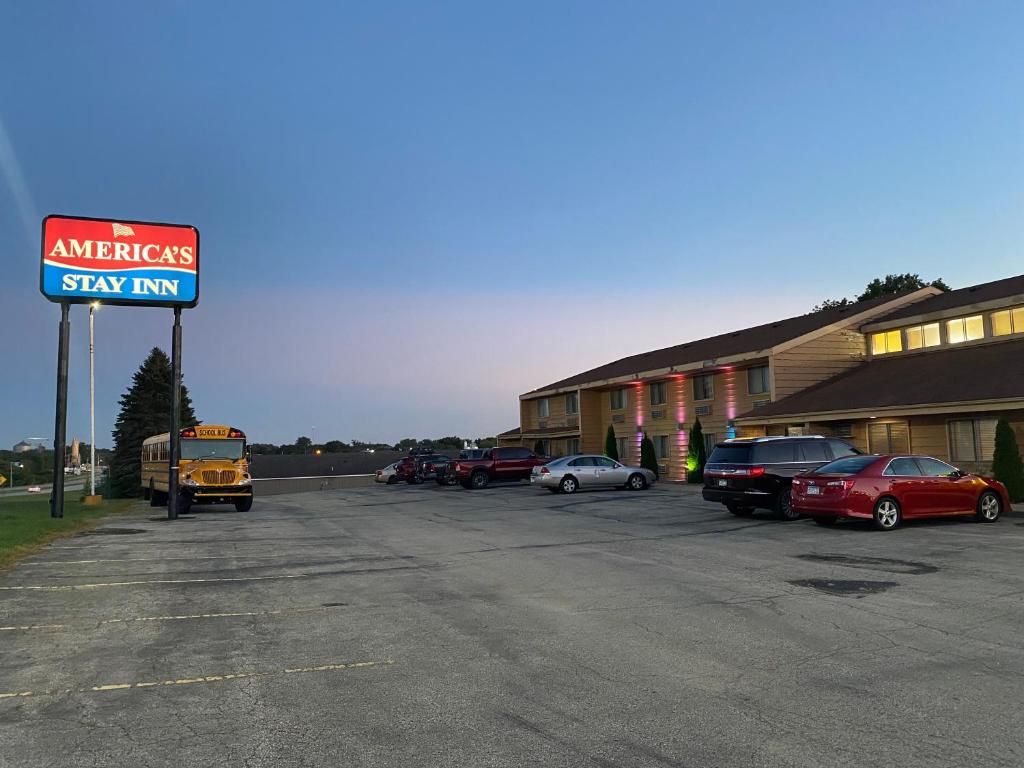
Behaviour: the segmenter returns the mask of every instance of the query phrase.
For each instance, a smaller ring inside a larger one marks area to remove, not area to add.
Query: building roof
[[[496,437],[508,437],[515,436],[521,434],[521,428],[517,426],[517,427],[498,434]]]
[[[642,372],[668,368],[712,359],[757,352],[769,349],[885,304],[912,296],[916,291],[858,302],[839,308],[820,311],[735,331],[666,348],[630,356],[589,370],[533,390],[529,394],[585,383],[633,375]],[[922,293],[926,297],[931,293]]]
[[[875,359],[804,390],[741,415],[739,419],[762,419],[766,417],[789,416],[936,404],[1024,399],[1024,339]]]
[[[870,324],[883,323],[893,320],[947,311],[979,303],[998,300],[1024,294],[1024,274],[1013,277],[940,293],[905,306],[899,307],[890,312],[872,319]]]

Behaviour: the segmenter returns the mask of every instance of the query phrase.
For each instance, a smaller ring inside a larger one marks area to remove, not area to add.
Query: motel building
[[[663,479],[685,480],[688,431],[699,417],[708,453],[716,442],[733,437],[815,434],[844,438],[863,452],[909,452],[932,455],[968,470],[990,469],[997,417],[1007,417],[1024,445],[1024,275],[943,293],[931,287],[774,322],[621,359],[544,386],[520,396],[520,426],[498,436],[498,445],[542,446],[547,456],[603,452],[608,425],[614,428],[620,459],[637,465],[644,431],[652,439]]]

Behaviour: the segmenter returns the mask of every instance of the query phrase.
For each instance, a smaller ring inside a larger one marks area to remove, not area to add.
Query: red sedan
[[[1009,509],[1009,498],[1005,487],[997,480],[963,472],[933,457],[898,455],[859,455],[838,459],[797,477],[792,481],[792,505],[795,511],[811,516],[820,525],[832,525],[840,518],[871,519],[878,530],[888,531],[896,528],[903,519],[930,517],[971,515],[981,522],[995,522],[1004,510]]]

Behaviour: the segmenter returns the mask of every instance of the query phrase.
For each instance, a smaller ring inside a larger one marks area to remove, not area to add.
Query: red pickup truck
[[[465,489],[483,489],[493,481],[520,480],[529,479],[533,467],[550,462],[550,457],[539,457],[527,448],[507,447],[488,449],[480,459],[460,459],[454,463],[454,477]]]

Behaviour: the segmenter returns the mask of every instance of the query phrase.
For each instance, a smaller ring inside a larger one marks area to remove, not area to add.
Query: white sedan
[[[382,483],[392,484],[397,482],[396,470],[398,462],[395,462],[381,469],[378,469],[375,474],[375,482]]]

